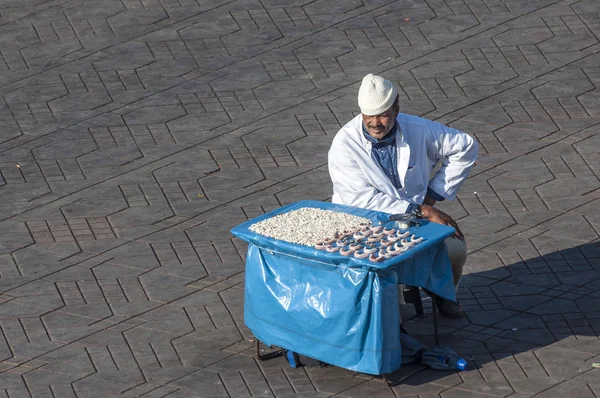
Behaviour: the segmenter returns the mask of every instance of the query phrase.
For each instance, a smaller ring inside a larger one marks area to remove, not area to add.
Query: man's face
[[[366,129],[370,136],[377,139],[381,139],[388,134],[394,125],[396,117],[398,116],[399,111],[398,106],[393,106],[383,113],[378,115],[369,116],[362,113],[363,123]]]

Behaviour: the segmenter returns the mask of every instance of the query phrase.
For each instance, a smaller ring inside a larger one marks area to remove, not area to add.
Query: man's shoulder
[[[414,126],[418,126],[425,127],[438,125],[440,123],[415,115],[409,114],[399,113],[397,119],[401,124],[405,124]]]
[[[441,134],[445,134],[450,133],[456,135],[467,135],[463,132],[455,129],[452,129],[442,123],[417,116],[408,114],[399,114],[397,119],[399,123],[401,130],[405,133],[407,138],[420,139],[425,139],[428,137],[431,139],[435,139]]]

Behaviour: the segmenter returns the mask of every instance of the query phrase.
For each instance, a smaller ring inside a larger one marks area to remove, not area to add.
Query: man
[[[454,198],[476,160],[479,145],[467,134],[432,121],[415,116],[399,113],[399,105],[396,87],[389,81],[379,76],[371,74],[364,77],[358,95],[358,105],[362,113],[349,122],[336,134],[328,155],[329,170],[334,190],[332,202],[390,213],[411,213],[428,219],[433,222],[454,226],[456,234],[445,240],[452,266],[454,285],[458,287],[466,257],[466,247],[464,237],[457,224],[450,216],[434,207],[436,202]],[[450,317],[459,317],[463,315],[458,302],[437,298],[441,314]],[[441,161],[441,167],[430,180],[433,168]]]

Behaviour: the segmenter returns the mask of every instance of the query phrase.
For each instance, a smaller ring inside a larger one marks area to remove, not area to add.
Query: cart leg
[[[400,324],[400,332],[404,334],[408,334],[407,335],[409,334],[403,326],[402,321]]]
[[[412,286],[400,285],[401,286],[405,286],[407,287],[398,293],[403,295],[403,299],[406,303],[414,305],[416,313],[416,315],[420,317],[424,314],[422,302],[420,295],[420,288]]]
[[[437,296],[433,295],[432,296],[432,308],[433,314],[434,332],[435,344],[439,346],[439,341],[438,324],[439,316],[438,312],[437,299],[436,301]]]
[[[272,352],[264,354],[260,354],[260,340],[256,337],[255,344],[256,352],[256,356],[259,360],[263,361],[283,356],[283,351],[282,349]]]

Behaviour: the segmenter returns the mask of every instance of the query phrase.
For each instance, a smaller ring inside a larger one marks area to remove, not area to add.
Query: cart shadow
[[[500,366],[520,368],[527,375],[527,366],[534,366],[538,361],[548,379],[565,373],[564,368],[575,369],[581,368],[583,359],[600,355],[600,274],[600,242],[595,242],[504,266],[464,275],[457,295],[466,317],[455,319],[440,317],[439,326],[439,345],[451,348],[468,361],[470,370],[478,370],[482,375],[485,370]],[[385,377],[389,382],[402,387],[402,394],[410,393],[410,386],[416,386],[431,382],[441,386],[451,386],[466,382],[465,378],[454,371],[438,371],[427,369],[421,365],[408,365]],[[435,346],[431,298],[421,293],[425,314],[419,318],[411,304],[402,305],[403,326],[410,335],[428,347]],[[544,361],[558,355],[559,360]]]

